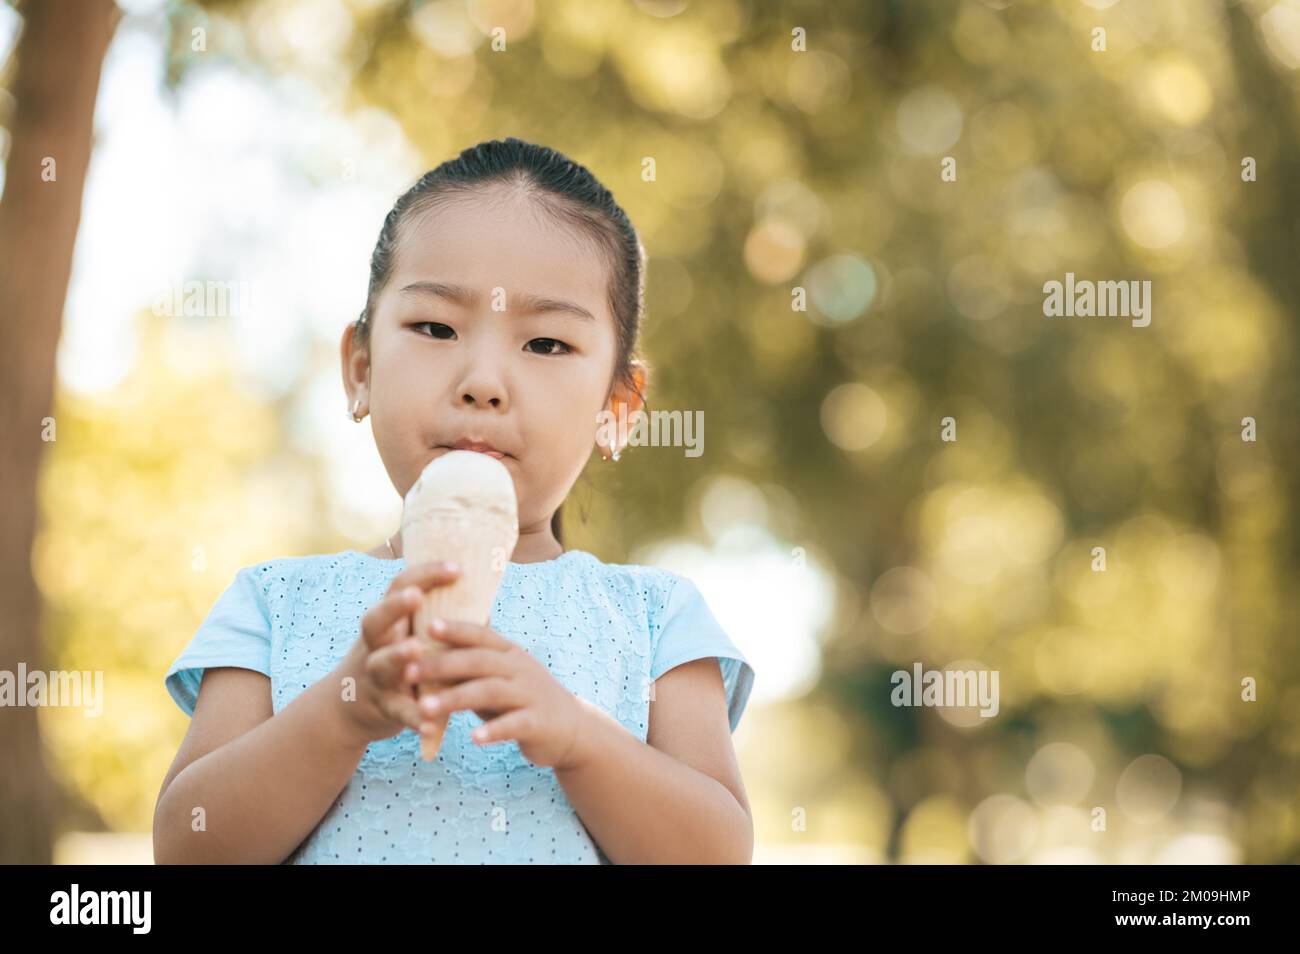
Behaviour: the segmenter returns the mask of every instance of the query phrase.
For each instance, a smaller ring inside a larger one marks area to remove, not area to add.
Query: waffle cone
[[[461,567],[461,574],[451,585],[437,586],[426,593],[414,616],[414,633],[436,650],[448,648],[428,634],[429,621],[436,618],[487,625],[501,579],[518,538],[517,509],[513,481],[504,464],[490,456],[468,451],[452,451],[431,462],[406,497],[401,528],[404,555],[408,566],[431,561],[453,561]],[[437,756],[451,713],[441,713],[427,720],[435,727],[421,735],[421,757],[428,762]],[[440,682],[420,683],[420,696],[444,688]]]

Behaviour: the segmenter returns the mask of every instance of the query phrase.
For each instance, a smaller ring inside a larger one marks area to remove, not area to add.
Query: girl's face
[[[344,376],[350,402],[358,397],[369,410],[380,456],[397,492],[404,496],[429,461],[448,452],[459,440],[483,441],[505,454],[501,459],[513,477],[519,505],[520,538],[512,559],[519,563],[552,558],[559,552],[549,521],[586,464],[595,443],[598,412],[628,401],[630,415],[640,402],[620,387],[610,394],[617,347],[614,318],[607,305],[608,271],[592,243],[570,227],[546,219],[528,198],[498,191],[451,199],[402,224],[390,279],[379,294],[372,314],[369,353],[352,347],[351,325],[343,335]]]

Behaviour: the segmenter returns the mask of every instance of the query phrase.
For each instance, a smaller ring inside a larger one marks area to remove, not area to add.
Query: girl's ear
[[[638,360],[631,360],[629,374],[632,379],[632,385],[619,381],[611,391],[608,408],[617,418],[620,405],[627,404],[626,414],[630,418],[643,407],[643,399],[648,379],[648,369],[644,363]]]
[[[349,408],[358,397],[365,404],[367,386],[369,381],[369,358],[368,349],[359,346],[355,343],[353,335],[356,321],[348,324],[344,330],[340,343],[343,382]]]
[[[638,360],[631,360],[629,371],[630,383],[620,379],[611,389],[605,410],[612,418],[611,422],[617,429],[617,435],[610,434],[605,426],[597,429],[596,445],[604,457],[607,451],[616,454],[627,444],[628,435],[623,423],[631,421],[635,414],[642,409],[648,380],[648,369],[644,363]],[[613,444],[607,448],[606,443]]]

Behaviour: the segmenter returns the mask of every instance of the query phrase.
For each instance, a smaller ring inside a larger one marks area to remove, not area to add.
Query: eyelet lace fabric
[[[513,740],[479,745],[469,735],[483,721],[470,710],[451,714],[438,758],[428,763],[420,759],[418,734],[410,730],[369,745],[352,778],[323,817],[284,863],[610,863],[568,800],[551,768],[531,765]],[[687,599],[699,596],[690,582],[666,570],[630,564],[606,564],[583,550],[570,550],[550,561],[507,565],[491,616],[491,627],[525,648],[572,692],[602,708],[639,739],[646,741],[653,679],[688,658],[715,655],[721,662],[733,730],[754,678],[748,663],[703,609],[704,625],[686,620]],[[393,578],[406,567],[405,560],[378,559],[356,551],[274,560],[249,567],[269,629],[268,675],[276,714],[339,664],[357,638],[362,615],[385,595]],[[168,688],[190,713],[202,668],[223,663],[201,644],[202,628],[189,647],[168,672]],[[655,653],[667,615],[680,616],[672,631],[691,626],[692,634]],[[699,650],[692,650],[695,629],[702,633]],[[261,666],[227,660],[226,665]]]

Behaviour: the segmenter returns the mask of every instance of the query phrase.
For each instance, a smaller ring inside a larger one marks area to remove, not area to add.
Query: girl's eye
[[[559,355],[572,353],[572,347],[558,339],[548,338],[536,338],[529,341],[528,346],[541,342],[544,350],[540,350],[529,348],[532,353],[543,355]],[[445,340],[455,335],[455,330],[443,323],[426,321],[413,324],[412,328],[418,329],[428,326],[431,330],[429,337]],[[560,349],[556,351],[556,345]]]
[[[558,355],[572,353],[572,347],[565,343],[557,339],[549,338],[534,338],[527,344],[530,345],[539,342],[545,343],[546,351],[538,351],[534,350],[533,353],[547,355]],[[557,345],[564,350],[558,351],[550,350],[552,345]]]
[[[434,322],[427,321],[414,324],[410,327],[417,328],[427,326],[438,329],[443,329],[453,335],[455,331],[445,324]],[[431,336],[444,339],[448,336],[435,333]]]

